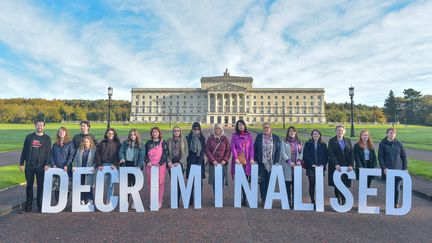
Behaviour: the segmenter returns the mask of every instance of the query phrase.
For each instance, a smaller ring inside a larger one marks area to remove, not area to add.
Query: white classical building
[[[223,76],[201,77],[201,88],[133,88],[131,92],[132,98],[130,121],[138,123],[189,123],[197,121],[203,123],[211,123],[234,124],[237,120],[242,119],[249,123],[261,123],[265,121],[273,123],[325,123],[324,89],[320,88],[252,88],[253,81],[252,77],[231,76],[226,70]]]

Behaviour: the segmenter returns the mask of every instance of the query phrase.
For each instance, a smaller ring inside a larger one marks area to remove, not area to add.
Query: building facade
[[[320,88],[252,88],[253,81],[252,77],[231,76],[226,70],[222,76],[201,78],[201,88],[135,88],[131,90],[132,98],[130,121],[140,123],[191,123],[197,121],[203,123],[235,124],[237,120],[242,119],[249,123],[261,123],[265,121],[272,123],[325,123],[324,89]]]

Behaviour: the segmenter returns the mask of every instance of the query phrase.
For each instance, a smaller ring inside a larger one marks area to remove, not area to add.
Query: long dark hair
[[[116,142],[120,142],[119,137],[118,139],[118,135],[115,129],[113,128],[108,128],[105,133],[104,138],[104,139],[108,140],[107,132],[108,133],[110,131],[111,131],[115,134],[114,135],[113,141]]]
[[[140,136],[136,129],[134,128],[132,128],[129,132],[127,141],[128,141],[129,146],[131,146],[133,141],[132,141],[131,137],[131,133],[135,132],[134,133],[136,134],[135,145],[136,148],[140,148]]]
[[[247,128],[246,124],[244,120],[239,120],[236,122],[235,129],[236,133],[240,133],[239,127],[238,127],[241,122],[242,126],[243,124],[245,128],[244,130],[245,134],[247,132]]]
[[[294,139],[298,141],[300,144],[301,142],[301,141],[298,136],[298,133],[295,127],[294,126],[290,126],[287,130],[286,137],[285,136],[285,141],[288,141],[289,135],[289,130],[291,129],[296,133]]]
[[[319,133],[319,136],[318,143],[324,143],[323,139],[322,138],[322,132],[321,134],[320,130],[316,129],[313,129],[311,133],[311,141],[314,142],[313,135],[314,131],[315,132]]]

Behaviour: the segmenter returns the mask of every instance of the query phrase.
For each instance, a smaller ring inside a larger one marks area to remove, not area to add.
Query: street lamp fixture
[[[351,135],[349,136],[354,137],[355,137],[354,128],[354,117],[353,104],[354,88],[355,87],[349,87],[349,94],[351,101]]]
[[[113,89],[110,85],[110,87],[108,87],[108,96],[109,100],[107,101],[109,101],[108,106],[108,119],[107,128],[110,128],[110,119],[111,103],[111,98],[113,94]]]

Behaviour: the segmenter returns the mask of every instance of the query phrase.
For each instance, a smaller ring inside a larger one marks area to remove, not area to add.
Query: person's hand
[[[387,169],[386,167],[383,171],[386,176],[387,174]]]
[[[349,172],[353,170],[353,167],[352,166],[348,166],[347,172]]]
[[[116,166],[115,165],[111,165],[111,169],[114,170],[116,169]]]
[[[252,158],[250,161],[250,164],[255,164],[255,162]]]
[[[103,170],[103,166],[99,166],[98,168],[101,172]]]
[[[121,160],[120,160],[119,164],[125,163],[125,160],[123,159]]]
[[[314,168],[318,166],[314,165],[312,165],[313,168],[314,166]]]
[[[172,168],[173,165],[172,162],[168,162],[168,167],[171,168]]]
[[[290,166],[293,167],[295,166],[295,163],[294,162],[290,162]]]
[[[150,162],[146,164],[147,167],[151,167],[152,165]]]
[[[238,158],[237,160],[236,158],[235,163],[237,164],[241,164]]]
[[[20,172],[24,172],[24,165],[20,165],[19,168]]]
[[[341,172],[341,169],[339,165],[336,165],[335,167],[337,171]]]
[[[219,163],[216,161],[214,161],[212,162],[214,166],[218,165]]]
[[[274,166],[280,166],[280,163],[275,163]]]
[[[49,169],[48,165],[45,165],[44,168],[45,172],[46,171]]]
[[[220,164],[223,165],[227,164],[226,163],[225,159],[224,161],[223,159]]]
[[[174,163],[173,167],[174,166],[175,167],[180,165],[180,163]]]

